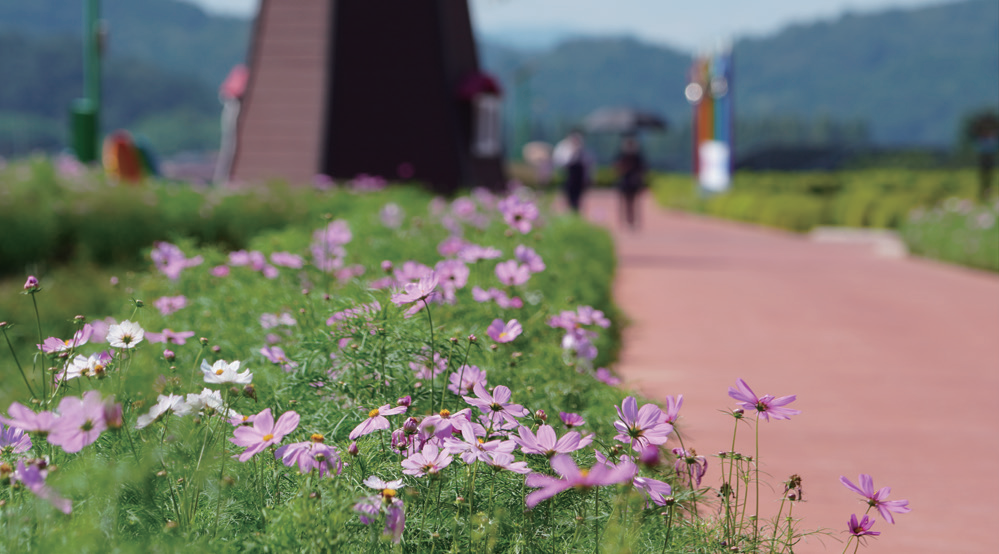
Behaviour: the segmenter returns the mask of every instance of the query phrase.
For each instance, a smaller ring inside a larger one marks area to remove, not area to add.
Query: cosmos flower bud
[[[8,322],[4,321],[0,321],[0,329],[6,328],[9,324]]]
[[[471,333],[468,337],[469,342],[473,343],[477,341],[477,339],[476,335],[472,334]]]
[[[240,388],[233,386],[234,387],[230,387],[229,392],[230,395],[235,396],[240,395],[242,392]]]
[[[403,429],[406,435],[411,435],[417,433],[419,429],[419,424],[418,420],[414,417],[410,417],[404,422]]]
[[[347,449],[347,453],[352,456],[357,456],[359,452],[359,450],[356,441],[354,441],[349,445]]]
[[[218,353],[221,351],[221,347],[217,345],[213,345],[211,349],[213,353]]]
[[[209,341],[208,338],[204,337],[200,337],[199,340],[200,344],[203,346],[207,346]]]
[[[650,444],[645,447],[641,452],[639,456],[639,461],[647,467],[652,468],[656,467],[659,463],[659,448]]]
[[[255,401],[257,400],[257,398],[253,384],[246,384],[242,390],[242,395]]]
[[[456,337],[452,337],[448,340],[453,344],[458,342],[458,338]]]
[[[388,273],[392,273],[393,269],[394,269],[393,265],[391,261],[386,260],[382,262],[381,263],[381,268],[384,272]]]
[[[134,305],[138,308],[140,308],[144,307],[144,302],[140,299],[133,299],[133,301]]]
[[[310,290],[307,288],[303,288],[301,291],[302,294],[306,296],[310,294]]]
[[[732,411],[733,416],[738,419],[742,418],[744,414],[744,410],[741,408],[737,408]]]
[[[26,292],[32,293],[40,291],[39,280],[33,275],[29,275],[23,287]]]
[[[116,430],[121,428],[123,425],[123,409],[121,404],[113,402],[113,397],[105,402],[103,409],[104,418],[108,428]]]
[[[171,362],[175,359],[175,353],[169,349],[165,349],[163,352],[163,356],[166,361]]]
[[[407,396],[402,397],[397,400],[397,406],[403,406],[408,407],[412,404],[412,400],[410,395],[405,395]]]
[[[534,413],[534,417],[537,422],[543,422],[547,421],[547,416],[544,410],[543,409],[539,409]]]
[[[80,324],[84,323],[86,321],[86,317],[83,315],[76,315],[74,318],[74,323],[79,325]]]

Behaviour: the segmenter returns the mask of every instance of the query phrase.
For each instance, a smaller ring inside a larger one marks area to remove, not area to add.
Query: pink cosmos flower
[[[380,210],[379,214],[382,224],[391,229],[396,229],[400,227],[404,219],[404,215],[403,211],[399,205],[394,203],[388,203]]]
[[[183,295],[178,295],[176,296],[163,296],[154,301],[154,306],[160,311],[161,315],[166,316],[186,307],[188,304],[187,298]],[[228,268],[227,266],[220,266]]]
[[[644,492],[652,502],[659,506],[665,506],[667,503],[666,497],[672,493],[671,486],[664,482],[654,479],[638,476],[633,477],[633,485],[638,489]]]
[[[777,398],[771,395],[765,395],[761,397],[757,397],[744,380],[739,378],[735,388],[729,386],[728,395],[738,401],[745,410],[753,410],[757,411],[758,416],[768,421],[772,417],[776,420],[788,419],[792,416],[800,414],[800,410],[783,407],[797,399],[795,395],[785,396]]]
[[[268,329],[283,325],[286,326],[293,326],[297,323],[293,316],[289,313],[286,312],[279,314],[264,313],[260,315],[259,322],[263,329]]]
[[[210,270],[210,274],[215,277],[221,278],[228,277],[231,271],[228,265],[219,265],[214,267]]]
[[[417,283],[406,283],[404,287],[404,292],[392,295],[391,301],[400,306],[424,300],[431,299],[435,293],[434,289],[438,286],[438,278],[435,272],[431,272],[428,276],[420,278]]]
[[[515,318],[504,324],[501,319],[494,319],[487,329],[488,336],[498,343],[506,343],[512,341],[522,333],[522,326]]]
[[[299,269],[303,267],[304,261],[302,257],[288,252],[276,252],[271,254],[271,262],[277,266]]]
[[[498,440],[486,441],[481,437],[485,435],[485,429],[473,424],[461,428],[461,439],[450,437],[446,438],[444,442],[447,450],[454,454],[460,454],[461,459],[467,464],[472,464],[478,461],[489,463],[491,454],[495,452],[512,453],[516,446],[515,442],[504,440]]]
[[[22,483],[26,488],[40,498],[49,502],[57,509],[65,514],[70,514],[72,510],[70,501],[61,497],[54,491],[44,483],[46,471],[40,469],[37,465],[30,463],[26,465],[23,460],[19,460],[16,468],[12,476],[13,481]]]
[[[856,514],[852,514],[848,523],[848,529],[851,535],[858,537],[871,536],[877,536],[881,534],[879,531],[871,531],[871,529],[876,520],[865,514],[859,522]]]
[[[391,536],[396,544],[400,541],[405,527],[405,514],[402,500],[397,497],[397,489],[402,487],[402,480],[386,482],[377,477],[372,476],[364,480],[365,485],[379,490],[379,495],[368,496],[361,499],[355,504],[354,509],[360,513],[359,518],[362,524],[368,525],[374,522],[374,518],[384,511],[386,518],[386,522],[383,534]]]
[[[307,474],[316,468],[320,477],[334,474],[339,475],[344,465],[335,447],[324,444],[322,435],[314,434],[309,441],[294,443],[278,448],[275,453],[276,459],[280,459],[286,466],[291,467],[297,465],[301,474]]]
[[[20,429],[25,432],[35,433],[44,437],[50,433],[56,428],[57,416],[53,412],[47,411],[37,413],[23,405],[17,402],[13,402],[8,409],[9,417],[0,416],[0,422],[9,426]]]
[[[585,421],[581,415],[574,413],[559,412],[559,416],[565,426],[571,429],[571,428],[580,426],[585,425]]]
[[[581,438],[580,434],[575,431],[570,431],[559,440],[552,426],[546,424],[540,426],[536,436],[526,426],[519,426],[519,436],[515,435],[511,436],[512,440],[519,445],[524,453],[545,455],[550,458],[557,454],[567,454],[585,448],[595,439],[593,434]]]
[[[682,448],[678,447],[671,450],[677,457],[674,468],[678,476],[687,477],[693,482],[695,487],[699,487],[708,467],[708,460],[703,456],[698,456],[695,451],[688,452]]]
[[[466,286],[469,277],[470,271],[467,265],[463,262],[459,260],[443,260],[435,266],[435,271],[439,278],[442,292],[445,302],[452,303],[456,302],[456,291]]]
[[[622,464],[618,466],[613,466],[601,463],[597,463],[587,471],[581,471],[569,455],[559,454],[551,458],[550,463],[552,468],[562,479],[537,473],[533,473],[527,476],[526,486],[539,489],[528,494],[525,500],[528,508],[532,508],[542,501],[573,487],[587,489],[598,486],[605,486],[624,482],[632,479],[636,467],[632,464]]]
[[[23,430],[18,427],[0,425],[0,453],[5,455],[10,453],[18,454],[28,451],[32,446],[32,442],[29,436],[25,435]]]
[[[595,372],[594,377],[598,380],[608,385],[615,386],[621,383],[621,379],[611,373],[608,369],[604,368],[598,368]]]
[[[458,259],[470,263],[474,263],[480,260],[493,259],[500,257],[503,252],[493,247],[484,247],[479,245],[467,243],[457,254]]]
[[[369,412],[368,417],[352,430],[349,436],[349,440],[354,440],[360,437],[371,433],[377,430],[386,430],[390,428],[390,424],[388,420],[385,416],[401,414],[407,411],[407,406],[398,406],[392,407],[388,403],[378,408],[373,409]]]
[[[470,244],[460,237],[456,236],[451,236],[438,244],[438,252],[441,256],[448,257],[457,255],[463,248]]]
[[[47,438],[49,442],[59,446],[69,453],[79,452],[84,447],[96,441],[99,436],[107,427],[104,417],[104,402],[99,391],[93,390],[85,393],[82,398],[70,397],[63,398],[58,407],[59,417],[54,428]]]
[[[510,403],[512,393],[508,387],[501,385],[495,387],[492,394],[486,391],[483,386],[477,383],[472,387],[476,397],[462,396],[468,404],[479,408],[493,422],[504,420],[515,425],[519,422],[515,418],[527,416],[529,412],[522,405]]]
[[[275,424],[271,411],[268,408],[254,416],[252,426],[242,426],[235,429],[233,438],[228,439],[237,446],[248,447],[238,458],[240,462],[245,462],[257,453],[272,445],[277,444],[286,436],[297,428],[300,417],[296,412],[290,411],[283,413]]]
[[[577,308],[576,317],[579,324],[586,325],[596,325],[603,328],[608,328],[610,325],[610,320],[605,317],[604,313],[589,306],[579,306]]]
[[[184,254],[179,247],[170,243],[160,241],[155,243],[151,255],[151,259],[159,270],[172,280],[177,280],[180,274],[184,269],[199,265],[204,262],[202,256],[198,256],[188,259]]]
[[[280,347],[274,346],[266,346],[260,349],[260,353],[272,363],[275,364],[280,365],[284,371],[289,372],[298,367],[297,363],[288,359],[286,354]]]
[[[446,409],[442,410],[436,414],[429,415],[422,420],[419,424],[420,429],[428,431],[428,434],[442,438],[450,437],[456,432],[460,433],[466,428],[471,428],[474,434],[474,424],[470,420],[470,409],[466,408],[453,413]]]
[[[44,340],[42,344],[36,346],[47,354],[52,353],[69,351],[87,343],[91,339],[94,329],[90,324],[85,324],[82,328],[75,333],[71,339],[63,340],[56,337],[50,337]]]
[[[449,465],[453,458],[446,450],[442,450],[432,443],[428,443],[423,446],[421,451],[407,458],[401,462],[404,474],[420,477],[428,474],[432,475],[437,473]]]
[[[479,368],[473,365],[462,365],[458,370],[450,374],[449,381],[448,390],[457,395],[467,395],[474,387],[477,383],[484,387],[487,383],[487,378],[486,371]]]
[[[576,356],[584,360],[592,360],[596,358],[598,354],[596,346],[592,343],[592,339],[596,338],[596,333],[580,327],[576,327],[566,332],[562,340],[561,345],[563,349],[575,353]]]
[[[538,208],[531,202],[522,200],[520,198],[511,195],[499,202],[497,206],[503,216],[504,220],[509,226],[523,234],[530,233],[533,223],[537,218],[539,214]]]
[[[849,489],[859,494],[867,500],[868,505],[877,509],[883,519],[894,525],[894,519],[891,513],[908,513],[912,510],[908,506],[908,500],[886,500],[891,491],[890,487],[884,487],[875,491],[872,477],[867,474],[860,474],[859,479],[860,486],[855,485],[844,476],[839,477],[842,484]]]
[[[641,452],[648,444],[660,445],[665,443],[673,428],[672,425],[659,422],[661,411],[659,407],[653,404],[645,404],[638,410],[637,403],[634,397],[628,396],[622,403],[621,407],[616,407],[619,417],[613,424],[619,433],[613,438],[625,443],[630,443],[634,451]]]
[[[678,418],[678,414],[683,402],[683,395],[681,394],[674,398],[672,395],[666,397],[666,410],[662,412],[660,419],[660,423],[667,423],[671,424],[675,423]]]
[[[171,343],[179,345],[185,344],[187,339],[193,337],[196,333],[193,331],[179,332],[175,332],[168,328],[165,328],[161,333],[147,332],[144,336],[152,343]]]
[[[546,267],[540,255],[539,255],[532,249],[524,245],[518,245],[515,249],[514,253],[515,259],[525,265],[531,273],[538,273],[544,271]]]
[[[493,451],[488,454],[488,459],[487,464],[495,469],[510,471],[514,473],[525,474],[531,473],[526,461],[515,461],[513,454],[499,451]]]
[[[449,360],[441,356],[439,352],[434,353],[433,358],[432,371],[429,362],[429,350],[424,346],[423,354],[418,356],[417,361],[409,362],[409,366],[416,374],[416,379],[431,379],[435,376],[441,374],[445,369]]]
[[[496,265],[495,274],[501,283],[508,286],[518,286],[524,284],[529,280],[531,273],[527,266],[519,264],[516,260],[507,260]]]

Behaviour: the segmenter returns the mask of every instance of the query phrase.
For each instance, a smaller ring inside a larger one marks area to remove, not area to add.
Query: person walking
[[[556,166],[565,168],[565,180],[564,187],[570,209],[576,213],[580,212],[583,193],[591,178],[593,161],[591,156],[586,150],[582,134],[578,131],[574,130],[564,139],[557,144],[553,152],[553,161]]]
[[[640,146],[636,137],[632,135],[625,135],[622,139],[620,150],[615,161],[614,167],[618,175],[617,187],[619,194],[620,213],[622,225],[626,225],[630,230],[637,230],[639,225],[636,207],[637,199],[646,187],[645,179],[646,165]]]

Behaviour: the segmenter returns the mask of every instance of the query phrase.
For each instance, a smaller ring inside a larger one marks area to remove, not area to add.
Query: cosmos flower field
[[[257,236],[245,250],[224,251],[182,239],[155,242],[147,249],[148,271],[116,276],[107,284],[121,300],[94,314],[64,313],[74,331],[53,337],[41,326],[40,310],[60,311],[45,277],[26,276],[18,319],[0,322],[5,339],[15,331],[32,335],[32,345],[4,341],[0,362],[10,403],[0,406],[0,543],[6,551],[513,552],[715,552],[790,552],[806,531],[786,517],[756,522],[751,492],[760,488],[754,453],[725,453],[710,460],[683,446],[682,390],[659,406],[621,389],[613,368],[621,322],[609,295],[616,262],[609,234],[570,215],[556,215],[526,188],[501,197],[483,190],[448,200],[366,179],[310,193],[321,214]],[[761,432],[798,414],[792,396],[759,395],[742,379],[718,398],[741,432]],[[851,552],[909,508],[863,474],[857,484],[843,477],[845,488],[860,495],[868,511],[844,516],[843,546]],[[791,479],[776,496],[791,504],[800,498],[800,484]],[[716,487],[702,478],[715,463],[725,481]]]

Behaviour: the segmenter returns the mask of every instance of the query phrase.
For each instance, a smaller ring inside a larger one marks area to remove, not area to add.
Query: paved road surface
[[[871,473],[876,487],[891,486],[891,499],[909,499],[912,513],[899,515],[894,526],[879,520],[873,528],[884,533],[869,543],[868,552],[918,554],[999,552],[999,324],[999,276],[917,259],[887,259],[860,245],[816,243],[788,233],[656,209],[646,197],[644,229],[636,233],[618,230],[614,196],[594,192],[583,207],[588,217],[614,228],[620,265],[615,288],[617,301],[631,320],[618,370],[628,385],[654,398],[684,393],[681,424],[686,443],[706,456],[729,448],[733,421],[718,410],[734,407],[726,392],[739,376],[745,379],[757,394],[798,395],[795,407],[804,412],[790,421],[765,422],[761,428],[761,470],[771,473],[774,488],[791,473],[802,475],[805,502],[794,509],[806,528],[831,528],[839,538],[851,513],[863,513],[866,506],[837,481],[841,474],[856,482],[859,473]],[[841,552],[844,546],[838,540],[810,538],[796,552]],[[779,494],[762,494],[761,511],[765,516],[776,512]],[[736,450],[752,454],[752,430],[745,426]],[[710,482],[717,484],[717,459],[712,459]]]

